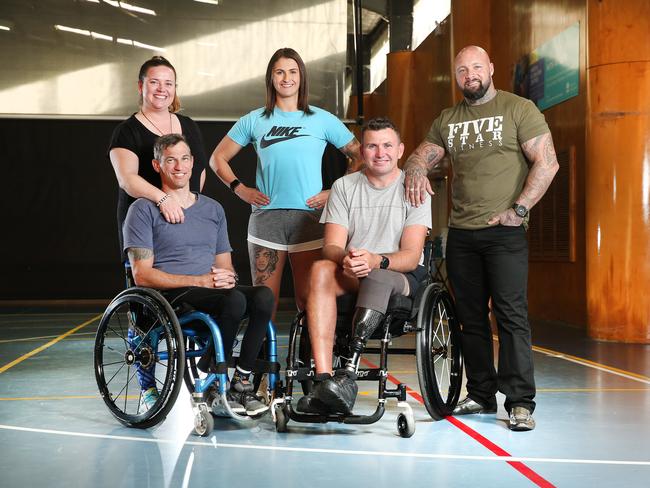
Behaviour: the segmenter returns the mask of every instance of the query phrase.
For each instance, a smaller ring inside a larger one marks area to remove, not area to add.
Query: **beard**
[[[486,85],[483,85],[482,81],[479,80],[479,86],[475,90],[465,87],[461,90],[465,98],[471,101],[476,101],[482,98],[486,93],[490,86],[490,81],[487,82]]]

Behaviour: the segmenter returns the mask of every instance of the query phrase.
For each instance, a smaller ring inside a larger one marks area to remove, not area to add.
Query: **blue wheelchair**
[[[138,287],[130,287],[118,294],[111,302],[102,317],[97,330],[94,348],[94,372],[101,396],[114,417],[127,427],[146,428],[157,425],[164,420],[172,408],[180,391],[182,378],[190,393],[194,418],[194,432],[201,436],[208,436],[214,428],[214,421],[208,402],[217,401],[223,407],[225,415],[241,422],[252,421],[253,417],[233,412],[226,398],[229,365],[225,360],[224,346],[218,324],[210,315],[191,309],[182,303],[172,306],[161,293],[153,289]],[[280,367],[277,361],[277,347],[275,326],[269,321],[265,343],[253,373],[253,383],[256,392],[266,378],[266,400],[271,403],[279,378]],[[150,374],[159,394],[152,405],[146,406],[141,386],[142,374]],[[213,344],[215,352],[216,370],[207,374],[199,371],[197,364],[200,357],[207,353]]]
[[[300,312],[293,322],[290,330],[286,372],[286,383],[280,387],[283,394],[278,394],[273,402],[272,412],[277,432],[286,432],[289,420],[308,423],[324,423],[334,421],[347,424],[372,424],[384,416],[386,400],[395,398],[401,411],[397,417],[397,429],[400,436],[411,437],[415,431],[415,421],[411,407],[406,401],[407,387],[402,383],[390,389],[387,384],[389,354],[416,355],[417,373],[423,403],[430,416],[435,420],[439,420],[451,414],[458,401],[462,385],[463,358],[461,349],[460,324],[457,319],[453,300],[443,282],[436,281],[436,269],[432,241],[427,241],[424,251],[424,264],[427,269],[427,274],[414,298],[399,295],[391,297],[384,320],[370,338],[379,341],[378,347],[365,347],[363,354],[375,354],[379,356],[379,366],[357,369],[358,381],[378,381],[378,396],[375,411],[368,415],[353,415],[304,413],[293,408],[296,382],[300,383],[304,395],[310,392],[313,385],[312,379],[315,375],[305,314]],[[337,298],[337,320],[335,340],[333,369],[341,368],[352,355],[349,349],[352,317],[356,300],[351,294]],[[392,347],[392,339],[408,333],[416,333],[415,348]]]

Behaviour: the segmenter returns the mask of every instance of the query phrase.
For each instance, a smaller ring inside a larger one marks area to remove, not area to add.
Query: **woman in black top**
[[[205,180],[205,171],[207,160],[200,131],[196,123],[189,118],[177,113],[180,108],[180,102],[176,93],[176,71],[168,60],[160,56],[154,56],[141,66],[138,78],[138,89],[140,97],[140,110],[116,127],[113,133],[109,148],[109,157],[115,172],[119,186],[117,217],[120,250],[123,251],[122,226],[129,206],[136,198],[146,198],[159,205],[162,214],[169,223],[180,223],[184,221],[183,207],[172,196],[167,197],[160,187],[160,177],[152,168],[154,142],[161,135],[172,133],[180,133],[186,137],[194,158],[194,166],[189,188],[195,192],[201,191]]]

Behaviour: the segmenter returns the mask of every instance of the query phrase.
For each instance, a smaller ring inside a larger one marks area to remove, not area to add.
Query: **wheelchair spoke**
[[[118,369],[108,381],[106,381],[106,386],[108,386],[116,376],[123,368],[126,363],[125,364],[122,360],[121,364],[123,364]],[[109,365],[107,364],[103,364],[103,366]],[[114,364],[120,364],[118,363],[120,362],[116,363]]]

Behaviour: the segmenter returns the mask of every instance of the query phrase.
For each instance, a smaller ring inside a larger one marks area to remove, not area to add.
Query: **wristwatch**
[[[380,265],[380,269],[388,269],[390,262],[388,258],[388,257],[382,255],[381,258]]]
[[[512,206],[511,208],[515,211],[516,215],[522,218],[525,218],[528,214],[529,210],[526,207],[515,202]]]
[[[229,185],[230,188],[232,192],[234,192],[237,186],[241,184],[241,183],[238,179],[234,179]]]

